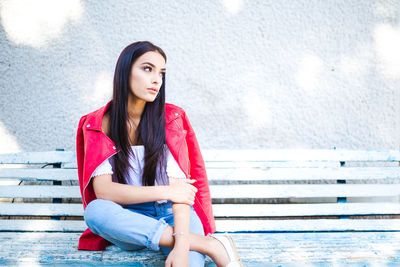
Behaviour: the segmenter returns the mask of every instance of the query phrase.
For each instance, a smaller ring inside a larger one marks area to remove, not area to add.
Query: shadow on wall
[[[110,53],[103,48],[107,45],[101,45],[100,37],[96,37],[96,32],[86,28],[91,25],[81,25],[82,20],[86,12],[83,2],[79,0],[66,0],[60,1],[42,0],[34,1],[22,0],[20,1],[5,1],[1,3],[0,8],[1,24],[0,39],[3,50],[1,57],[5,59],[0,61],[0,71],[5,78],[0,81],[1,104],[0,123],[0,153],[16,152],[28,150],[43,151],[59,148],[74,150],[74,144],[77,122],[79,118],[76,114],[83,114],[91,110],[90,104],[98,102],[102,104],[110,96],[112,85],[112,75],[95,64],[105,66]],[[83,112],[76,112],[76,107],[72,108],[68,106],[75,102],[81,103]],[[94,50],[88,39],[95,40],[98,45]],[[86,35],[81,33],[82,29],[87,31]],[[65,148],[65,143],[72,144]]]
[[[53,1],[49,0],[21,1],[3,1],[0,6],[1,27],[0,72],[2,78],[0,82],[0,153],[30,150],[41,151],[59,148],[74,150],[75,131],[79,114],[84,114],[102,105],[112,96],[112,71],[121,48],[133,40],[163,38],[177,32],[188,42],[179,47],[171,37],[165,47],[184,58],[174,60],[198,66],[190,71],[184,70],[167,85],[177,91],[177,101],[200,110],[203,104],[209,105],[205,116],[215,116],[215,126],[200,127],[208,124],[204,115],[197,111],[191,118],[192,123],[197,125],[197,134],[206,141],[209,148],[227,148],[233,145],[273,146],[306,148],[312,146],[343,145],[361,146],[366,145],[393,146],[400,126],[396,114],[400,113],[400,105],[392,104],[400,99],[397,86],[400,79],[400,31],[398,7],[382,1],[362,6],[360,11],[369,11],[373,19],[359,22],[355,16],[351,18],[351,6],[340,9],[328,4],[307,5],[305,0],[288,7],[280,3],[251,3],[240,0],[222,0],[213,6],[204,5],[200,13],[192,2],[186,10],[179,6],[165,5],[154,13],[139,12],[151,4],[134,3],[137,8],[93,3],[76,0]],[[338,14],[345,12],[346,20],[343,25],[336,22]],[[193,34],[189,19],[204,31]],[[163,11],[158,21],[148,24],[153,14]],[[361,91],[347,96],[350,87]],[[368,140],[358,137],[370,130]],[[199,53],[195,64],[191,58],[195,52]],[[182,13],[183,19],[175,14],[177,7]],[[390,115],[379,113],[382,106]],[[124,20],[117,20],[115,15],[124,16]],[[151,32],[156,24],[164,25]],[[116,30],[127,31],[123,34],[115,34]],[[188,93],[178,94],[187,90],[187,86],[192,90]],[[393,121],[397,124],[397,130],[392,127]],[[382,88],[374,88],[382,82]],[[229,88],[228,93],[220,88]],[[243,120],[249,123],[242,127]],[[176,65],[177,73],[182,70]],[[107,13],[100,13],[107,7]],[[170,16],[176,16],[176,23]],[[130,27],[137,24],[144,27]],[[57,147],[60,143],[69,145]],[[355,136],[348,136],[351,131]]]
[[[49,42],[61,35],[68,23],[78,23],[84,11],[81,0],[47,1],[39,0],[41,1],[4,1],[1,6],[0,13],[2,26],[7,35],[8,39],[12,41],[16,45],[23,45],[38,49],[47,46]]]
[[[1,25],[8,39],[17,47],[27,46],[39,50],[47,45],[51,40],[55,39],[61,35],[66,25],[70,22],[78,22],[83,12],[83,8],[80,0],[56,1],[47,0],[49,1],[5,1],[1,3],[0,9]],[[23,150],[20,146],[17,139],[14,135],[17,135],[17,129],[11,126],[9,131],[7,125],[0,121],[0,136],[2,137],[0,141],[0,153],[19,152]],[[6,118],[1,118],[9,123],[14,123]],[[4,35],[1,39],[5,41]],[[2,41],[2,46],[6,45]],[[3,91],[8,88],[2,88]],[[4,97],[2,102],[6,100]]]

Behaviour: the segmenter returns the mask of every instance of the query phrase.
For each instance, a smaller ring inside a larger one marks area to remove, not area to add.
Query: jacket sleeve
[[[81,194],[83,200],[83,191],[84,187],[83,176],[84,156],[85,153],[84,148],[84,139],[82,127],[86,119],[86,116],[84,116],[80,119],[77,130],[76,145],[77,164],[78,172],[79,182]],[[83,203],[84,207],[85,209],[85,203]]]
[[[187,117],[186,113],[183,113],[183,125],[187,132],[186,139],[188,150],[190,164],[190,168],[191,178],[197,180],[195,184],[198,189],[196,196],[204,210],[209,220],[211,228],[210,232],[215,232],[215,223],[212,209],[212,205],[210,193],[209,185],[204,162],[197,139],[194,131]]]
[[[85,122],[87,117],[86,116],[82,116],[79,122],[77,130],[76,145],[77,164],[78,170],[79,183],[82,197],[82,201],[84,209],[86,208],[86,204],[83,200],[84,181],[83,180],[83,170],[85,154],[84,141],[83,126]],[[91,231],[88,227],[84,232],[79,238],[78,249],[81,250],[105,250],[107,246],[111,244],[110,242],[99,236],[91,232]]]

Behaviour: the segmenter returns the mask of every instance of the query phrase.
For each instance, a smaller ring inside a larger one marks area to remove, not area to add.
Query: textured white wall
[[[105,104],[111,96],[113,71],[119,53],[129,43],[139,40],[149,40],[162,47],[167,54],[167,101],[183,107],[187,112],[203,148],[345,148],[400,149],[400,2],[395,0],[341,1],[300,0],[296,1],[227,1],[104,1],[0,0],[1,27],[0,32],[0,152],[53,150],[59,147],[74,151],[76,129],[79,117]]]

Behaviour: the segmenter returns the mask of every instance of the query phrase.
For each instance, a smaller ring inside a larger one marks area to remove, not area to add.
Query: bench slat
[[[368,167],[358,168],[351,167],[347,168],[273,168],[267,169],[245,168],[226,169],[222,168],[210,168],[206,170],[210,181],[214,180],[235,181],[246,181],[250,180],[254,181],[267,180],[273,181],[274,180],[336,180],[340,179],[343,180],[349,179],[353,180],[386,179],[400,179],[400,168],[392,167]],[[36,180],[54,180],[58,181],[69,180],[78,180],[77,169],[26,169],[6,168],[0,170],[0,179]]]
[[[301,185],[294,185],[292,184],[278,185],[243,184],[241,185],[211,185],[210,188],[212,199],[256,199],[279,198],[301,198],[324,197],[377,197],[381,196],[390,197],[396,197],[400,195],[400,184],[379,184],[375,185],[369,184],[331,184],[317,185],[313,184]],[[79,186],[27,186],[0,186],[0,198],[14,198],[18,197],[23,198],[81,198]]]
[[[351,231],[400,231],[400,219],[324,219],[302,220],[241,220],[225,219],[223,220],[216,220],[216,226],[218,231],[237,232],[255,232],[259,231],[272,232],[307,232],[338,231],[342,232]]]
[[[33,186],[27,185],[25,186],[0,186],[0,197],[3,198],[81,198],[79,186]]]
[[[358,232],[356,233],[288,233],[230,234],[234,239],[240,255],[245,265],[251,267],[284,266],[397,266],[400,260],[400,254],[398,248],[400,244],[400,233],[396,232]],[[8,233],[2,232],[0,236],[0,242],[3,248],[0,255],[0,264],[6,266],[35,266],[39,263],[43,265],[78,266],[134,266],[138,265],[153,266],[164,266],[165,257],[160,251],[156,252],[149,249],[134,251],[123,251],[114,245],[107,247],[107,251],[88,251],[75,249],[81,233]],[[30,243],[30,248],[26,249],[26,243]],[[214,263],[207,266],[214,266]]]
[[[213,204],[212,206],[215,217],[267,217],[300,216],[332,216],[355,215],[391,215],[400,214],[400,203],[384,203],[349,203],[305,204]]]
[[[400,179],[400,168],[390,167],[378,167],[352,168],[347,168],[273,168],[269,169],[241,168],[232,169],[214,168],[207,169],[207,173],[210,181],[216,180],[225,181],[262,181],[267,180],[269,181],[286,180],[348,180],[346,179],[357,180],[384,179],[392,180],[393,179]],[[11,169],[0,169],[0,179],[33,180],[54,180],[58,181],[69,180],[78,180],[77,169]]]
[[[400,203],[330,203],[326,204],[213,204],[214,217],[263,217],[286,216],[329,216],[352,215],[389,215],[400,214]],[[71,203],[67,204],[37,203],[0,203],[0,215],[19,216],[83,216],[83,208],[82,204],[75,204]]]
[[[84,231],[87,227],[84,221],[66,220],[14,220],[0,220],[0,232],[9,231],[18,231],[39,232],[80,232]]]
[[[18,153],[0,154],[0,164],[45,164],[63,162],[76,162],[76,153],[69,151],[47,151],[43,152],[22,152]]]
[[[295,149],[261,150],[208,150],[204,149],[202,152],[205,161],[387,161],[389,162],[400,161],[400,151],[396,150],[332,150],[323,150]],[[44,164],[58,162],[72,163],[76,161],[76,153],[69,151],[46,151],[44,152],[27,152],[0,154],[0,164],[23,164],[27,163],[34,164]]]
[[[294,168],[298,167],[317,168],[340,168],[340,161],[331,161],[327,162],[321,161],[214,161],[206,161],[205,164],[206,169],[219,168],[231,169],[234,168]]]
[[[367,220],[331,219],[307,220],[237,220],[228,219],[224,220],[216,220],[216,225],[219,232],[286,232],[311,232],[334,231],[400,231],[400,219],[387,219]],[[62,220],[0,220],[0,232],[9,231],[47,232],[79,232],[84,231],[87,227],[84,221]]]
[[[281,198],[304,198],[327,197],[377,197],[381,196],[392,197],[400,196],[400,184],[332,184],[314,185],[316,184],[295,185],[291,184],[279,185],[247,184],[243,184],[239,185],[210,185],[211,197],[214,199],[242,199],[246,198],[250,199]]]
[[[400,168],[396,167],[347,167],[345,168],[273,168],[267,169],[245,168],[232,168],[228,169],[220,168],[213,168],[207,169],[207,174],[210,180],[237,181],[259,181],[266,180],[270,181],[279,180],[345,180],[349,179],[354,180],[387,179],[400,179]]]
[[[326,150],[294,149],[281,149],[259,150],[202,150],[203,157],[205,161],[212,161],[216,162],[221,161],[286,161],[364,161],[384,161],[391,162],[400,161],[400,150],[343,150]]]
[[[25,180],[53,180],[57,181],[70,180],[78,180],[78,175],[76,169],[69,169],[55,168],[47,169],[49,168],[39,169],[27,169],[5,168],[0,170],[0,179],[8,180],[12,179]]]
[[[19,216],[83,216],[83,205],[76,203],[70,203],[66,204],[60,203],[55,204],[47,203],[0,203],[0,215]]]

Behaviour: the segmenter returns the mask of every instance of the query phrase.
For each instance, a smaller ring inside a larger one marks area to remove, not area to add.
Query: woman
[[[207,177],[204,164],[194,132],[184,111],[175,105],[165,103],[165,71],[166,57],[164,52],[158,47],[149,42],[136,42],[126,47],[122,52],[117,62],[114,77],[113,99],[105,106],[82,117],[79,123],[77,137],[77,155],[79,179],[84,209],[84,219],[89,228],[80,237],[78,249],[95,250],[104,250],[107,245],[114,244],[126,250],[137,250],[147,247],[154,250],[161,250],[167,257],[165,266],[200,266],[204,266],[205,255],[210,256],[218,266],[243,266],[238,257],[237,252],[232,240],[229,236],[213,236],[215,226]]]

